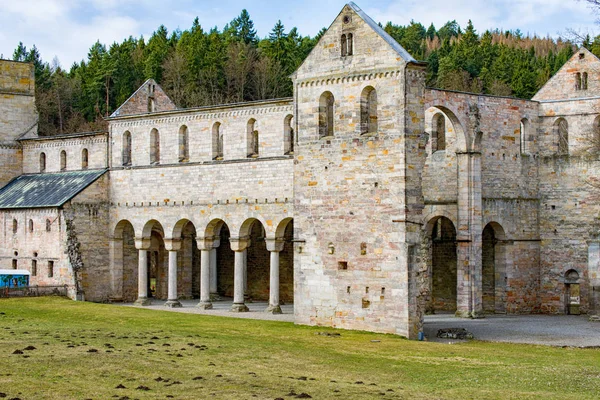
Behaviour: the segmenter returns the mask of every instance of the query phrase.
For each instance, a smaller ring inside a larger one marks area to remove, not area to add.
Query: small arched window
[[[371,86],[367,86],[367,87],[363,89],[361,96],[360,104],[361,110],[361,134],[372,133],[376,133],[378,128],[377,117],[377,94],[375,89]]]
[[[555,123],[556,136],[558,140],[558,147],[557,154],[561,155],[565,155],[569,154],[569,138],[568,125],[567,121],[563,118],[559,118]]]
[[[223,160],[223,135],[221,131],[221,123],[215,122],[212,128],[212,160]]]
[[[39,165],[40,173],[44,173],[46,170],[46,155],[43,151],[41,154],[40,152]]]
[[[67,167],[67,154],[65,150],[62,150],[60,154],[60,171],[66,171]]]
[[[16,234],[18,230],[18,223],[16,219],[13,219],[12,228],[13,234]]]
[[[87,169],[88,167],[88,151],[85,147],[82,151],[82,156],[81,154],[82,160],[82,169]]]
[[[432,152],[441,151],[446,150],[446,119],[443,113],[439,112],[434,115],[432,122],[433,133],[432,138]]]
[[[51,232],[51,224],[52,224],[50,219],[46,219],[46,232]]]
[[[33,276],[37,276],[37,260],[32,260],[31,271],[31,275]]]
[[[523,154],[529,154],[529,150],[528,146],[529,142],[529,123],[528,119],[524,118],[520,121],[520,133],[519,137],[520,143],[520,153]]]
[[[330,137],[334,135],[334,97],[331,92],[327,91],[322,94],[319,101],[319,138]]]
[[[156,164],[160,163],[160,138],[159,131],[155,128],[151,130],[150,137],[150,164]]]
[[[30,219],[28,223],[29,231],[31,233],[33,233],[34,229],[34,224],[32,219]]]
[[[255,158],[259,156],[259,134],[256,128],[256,120],[252,118],[248,121],[247,126],[247,133],[248,157]]]
[[[587,72],[583,72],[582,77],[582,90],[587,90],[588,88],[588,74]]]
[[[294,150],[294,130],[292,125],[293,119],[293,115],[290,114],[285,117],[284,122],[284,154],[288,155],[293,154]]]
[[[341,56],[343,57],[347,56],[348,52],[347,45],[347,37],[344,33],[341,37],[340,41],[341,47]]]
[[[575,90],[581,90],[582,86],[582,80],[581,73],[579,72],[577,72],[575,76]]]
[[[48,261],[48,266],[47,277],[49,278],[53,278],[54,276],[54,261]]]
[[[122,165],[125,166],[130,166],[132,162],[132,137],[130,132],[129,131],[125,131],[123,135],[122,146]]]
[[[353,35],[354,34],[350,33],[348,34],[347,35],[347,55],[349,56],[353,55]]]
[[[179,162],[185,162],[189,161],[189,138],[188,129],[186,125],[182,125],[179,130]]]

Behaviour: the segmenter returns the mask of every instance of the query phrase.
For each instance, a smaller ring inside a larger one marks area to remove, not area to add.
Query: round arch
[[[471,145],[468,134],[465,130],[457,115],[451,108],[451,106],[439,104],[436,103],[427,108],[427,110],[434,108],[440,112],[449,120],[456,135],[456,152],[464,152],[469,150],[473,150],[477,143],[477,139],[473,145]]]

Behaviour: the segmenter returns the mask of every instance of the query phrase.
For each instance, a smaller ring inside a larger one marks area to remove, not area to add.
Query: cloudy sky
[[[62,66],[68,67],[74,62],[86,58],[88,50],[97,39],[108,45],[115,41],[119,42],[130,35],[136,37],[143,35],[147,38],[160,24],[164,24],[169,30],[189,28],[194,18],[198,15],[201,25],[206,29],[215,26],[221,28],[238,15],[244,7],[248,10],[261,37],[265,37],[279,18],[288,30],[295,25],[303,35],[314,35],[323,27],[328,26],[347,1],[343,0],[305,0],[287,1],[255,0],[251,1],[223,0],[26,0],[0,0],[0,55],[9,59],[20,40],[29,48],[35,44],[40,51],[44,60],[50,62],[56,55]],[[455,19],[464,27],[470,18],[479,32],[490,28],[519,29],[524,33],[535,33],[541,36],[551,35],[555,37],[569,29],[596,34],[600,33],[600,25],[596,24],[597,17],[582,1],[574,0],[359,0],[354,1],[375,20],[383,23],[390,21],[399,24],[406,24],[414,20],[427,26],[433,22],[437,28],[449,20]]]

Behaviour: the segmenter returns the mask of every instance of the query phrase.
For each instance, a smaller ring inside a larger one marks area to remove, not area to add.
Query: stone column
[[[588,242],[588,272],[590,284],[589,293],[590,291],[589,300],[589,308],[590,320],[596,321],[600,321],[600,241],[597,234],[596,237]]]
[[[244,302],[244,279],[245,251],[250,244],[249,238],[230,238],[230,244],[231,248],[235,253],[234,280],[234,298],[231,310],[233,312],[245,312],[250,311]]]
[[[219,241],[217,238],[213,247],[210,252],[210,295],[211,301],[219,301],[220,297],[218,294],[217,266],[217,249],[219,246]]]
[[[242,252],[244,253],[243,258],[243,282],[244,298],[246,303],[251,303],[251,301],[250,297],[248,293],[248,280],[247,275],[248,277],[247,271],[248,273],[247,266],[247,248]]]
[[[198,247],[201,252],[201,266],[200,297],[200,301],[197,307],[201,309],[212,309],[213,307],[211,301],[210,291],[211,277],[211,254],[214,249],[215,242],[212,237],[206,237],[204,238],[197,238],[197,243]]]
[[[148,252],[151,243],[150,238],[135,238],[135,245],[139,252],[138,261],[138,297],[134,305],[143,306],[151,305],[151,301],[148,297],[148,267],[147,262]]]
[[[279,294],[280,275],[279,260],[280,253],[283,249],[285,242],[281,239],[266,239],[266,247],[270,254],[270,288],[269,305],[265,311],[265,312],[275,314],[281,314],[282,312],[280,305]]]
[[[182,307],[182,304],[178,300],[178,290],[177,277],[178,270],[177,261],[177,253],[181,248],[181,241],[177,239],[165,239],[165,248],[168,252],[168,297],[165,307],[176,308]]]
[[[483,310],[482,269],[482,229],[481,156],[480,152],[469,151],[457,154],[458,160],[458,215],[457,238],[457,308],[456,315],[460,317],[480,318],[484,317]]]

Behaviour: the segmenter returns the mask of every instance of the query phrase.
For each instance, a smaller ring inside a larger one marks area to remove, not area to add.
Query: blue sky
[[[347,1],[309,0],[284,1],[256,0],[252,1],[222,0],[216,1],[194,0],[24,0],[0,0],[0,54],[9,59],[20,40],[29,48],[35,43],[40,50],[44,60],[50,62],[56,56],[62,65],[68,67],[74,62],[86,57],[89,48],[97,39],[106,44],[122,40],[131,35],[135,37],[143,35],[147,38],[160,24],[164,24],[169,30],[189,28],[194,18],[198,15],[201,25],[206,29],[215,26],[221,28],[238,15],[244,7],[248,10],[261,37],[266,36],[279,18],[288,30],[295,25],[303,35],[315,35],[321,28],[329,25]],[[455,19],[464,27],[470,18],[480,33],[488,28],[519,29],[524,33],[536,33],[541,36],[556,36],[570,28],[581,32],[600,33],[600,26],[596,24],[597,17],[582,1],[574,0],[357,0],[357,4],[375,20],[383,23],[390,21],[399,24],[407,24],[412,19],[427,26],[433,22],[438,28],[447,21]]]

